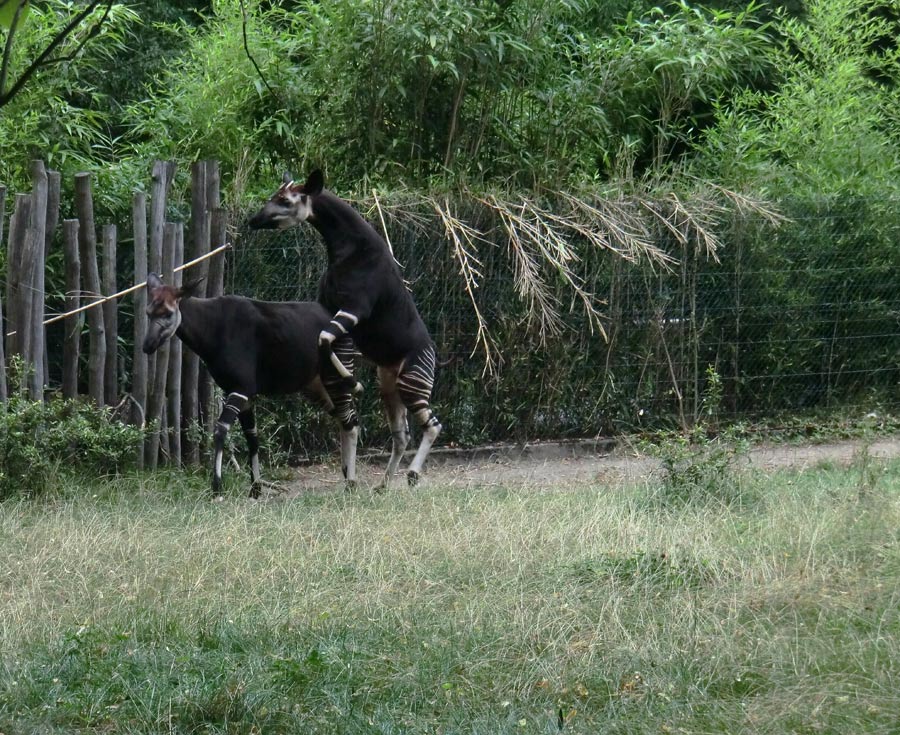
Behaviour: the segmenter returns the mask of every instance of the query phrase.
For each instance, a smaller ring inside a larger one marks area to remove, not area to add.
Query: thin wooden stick
[[[57,315],[43,322],[44,326],[61,320],[67,317],[87,310],[103,304],[111,300],[116,299],[134,292],[146,286],[146,280],[109,296],[103,297],[97,297],[96,301],[68,312]],[[202,256],[194,259],[174,269],[177,272],[184,270],[223,251],[231,248],[231,244],[227,243],[222,245]],[[11,336],[17,333],[14,331],[9,333],[5,336]]]
[[[403,268],[402,264],[396,259],[387,229],[385,220],[382,211],[376,190],[373,188],[372,192],[376,208],[380,219],[385,240],[394,261],[401,269]]]

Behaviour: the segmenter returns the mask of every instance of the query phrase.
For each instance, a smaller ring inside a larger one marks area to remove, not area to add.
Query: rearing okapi
[[[386,486],[397,469],[409,440],[407,410],[416,418],[423,430],[422,440],[407,473],[409,484],[414,486],[441,427],[429,404],[433,387],[436,362],[435,347],[384,239],[349,204],[325,189],[322,172],[314,170],[303,185],[292,182],[284,183],[248,222],[253,229],[285,229],[306,221],[313,225],[324,238],[329,263],[319,286],[319,302],[334,316],[319,336],[319,346],[324,359],[330,360],[345,379],[355,385],[355,379],[338,358],[348,338],[352,338],[360,352],[376,364],[381,398],[392,434],[392,451],[386,474],[382,484]]]
[[[234,422],[238,419],[248,444],[252,476],[251,497],[259,497],[261,484],[258,456],[259,445],[252,401],[258,395],[276,395],[300,392],[311,402],[337,418],[340,424],[342,469],[349,490],[355,486],[355,466],[358,423],[351,393],[331,363],[320,364],[317,336],[328,323],[331,314],[316,302],[262,302],[238,296],[224,296],[213,298],[193,298],[199,280],[177,287],[165,284],[152,272],[147,279],[148,303],[148,327],[142,350],[149,355],[175,334],[199,356],[226,397],[214,431],[214,465],[212,491],[214,497],[220,493],[225,438]]]

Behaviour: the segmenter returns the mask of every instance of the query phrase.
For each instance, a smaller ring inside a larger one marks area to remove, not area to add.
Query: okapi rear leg
[[[254,406],[250,405],[238,415],[241,425],[248,447],[248,455],[251,471],[251,485],[249,497],[256,499],[260,497],[262,483],[261,482],[259,459],[258,453],[259,449],[259,441],[255,421]]]
[[[388,368],[378,367],[378,374],[379,388],[385,416],[391,433],[392,443],[392,450],[385,474],[381,482],[376,487],[376,492],[387,488],[397,471],[410,438],[407,419],[407,410],[401,399],[397,389],[397,383],[399,368]]]
[[[214,468],[212,482],[212,495],[215,499],[221,495],[222,468],[225,439],[233,423],[246,408],[249,402],[248,396],[233,391],[226,397],[224,405],[216,424],[214,432]]]
[[[442,428],[440,423],[429,404],[434,383],[436,360],[434,347],[430,345],[423,350],[409,357],[403,367],[397,380],[397,387],[400,398],[405,406],[417,421],[422,429],[422,438],[420,444],[407,472],[408,483],[411,488],[417,484],[425,461]]]

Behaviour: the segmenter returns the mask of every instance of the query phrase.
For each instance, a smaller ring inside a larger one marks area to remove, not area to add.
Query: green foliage
[[[129,110],[130,144],[144,161],[152,156],[217,157],[230,172],[261,163],[267,170],[325,163],[346,181],[412,182],[503,180],[527,188],[593,180],[602,175],[633,173],[637,158],[642,170],[667,164],[677,144],[693,137],[704,107],[764,72],[762,51],[769,38],[753,19],[759,8],[751,4],[745,11],[702,11],[681,3],[665,13],[632,3],[613,4],[600,13],[591,3],[518,0],[510,3],[415,0],[296,2],[288,6],[246,1],[246,16],[236,0],[219,2],[203,27],[177,26],[187,45],[183,56],[168,64],[151,94]]]
[[[719,105],[716,124],[708,133],[699,157],[705,172],[738,187],[752,186],[773,196],[812,194],[883,195],[898,192],[900,126],[897,116],[900,91],[900,53],[896,42],[900,21],[896,15],[895,4],[885,0],[873,3],[865,0],[811,0],[802,18],[781,18],[776,27],[781,43],[770,50],[772,68],[778,70],[777,85],[768,92],[743,91],[732,105]]]
[[[82,474],[92,476],[113,474],[132,463],[143,440],[143,434],[138,428],[121,423],[112,416],[109,408],[97,409],[90,404],[53,398],[45,402],[33,402],[14,390],[0,415],[0,499],[15,496],[34,496],[48,489],[61,477]]]
[[[95,78],[128,43],[130,30],[140,21],[137,12],[122,4],[114,4],[98,36],[82,48],[67,62],[54,64],[38,72],[12,101],[0,109],[0,181],[9,186],[24,189],[30,181],[28,167],[31,158],[41,158],[51,167],[70,174],[92,166],[97,157],[109,154],[115,144],[108,132],[110,100],[89,78]],[[71,3],[61,0],[49,0],[43,4],[31,4],[31,13],[15,34],[8,79],[14,80],[61,30],[71,17]],[[87,30],[102,16],[103,8],[98,8],[58,50],[58,55],[64,57],[75,54]]]
[[[736,465],[746,455],[746,444],[731,432],[718,433],[715,428],[723,396],[721,379],[712,367],[707,367],[707,386],[702,401],[701,419],[688,432],[664,432],[645,444],[651,455],[661,460],[662,484],[652,495],[653,501],[665,507],[680,507],[686,504],[702,504],[714,503],[726,506],[746,503],[750,498],[745,482]]]

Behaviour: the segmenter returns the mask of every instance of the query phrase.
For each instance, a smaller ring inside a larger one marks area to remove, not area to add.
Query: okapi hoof
[[[249,493],[249,498],[255,500],[260,498],[261,494],[261,484],[257,483],[252,483]]]
[[[407,476],[408,486],[411,488],[416,486],[418,484],[420,477],[418,473],[414,471],[408,471]]]
[[[355,493],[359,488],[358,482],[355,480],[345,480],[345,492],[350,493]]]

